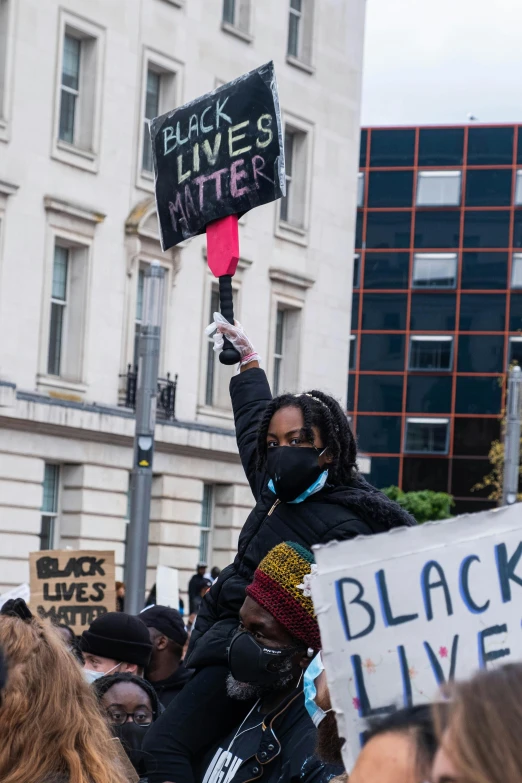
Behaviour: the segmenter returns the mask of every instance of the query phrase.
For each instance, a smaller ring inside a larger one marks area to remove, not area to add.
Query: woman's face
[[[304,421],[302,412],[299,407],[289,406],[280,409],[273,415],[268,427],[267,436],[267,449],[281,446],[285,446],[310,448],[314,447],[319,451],[323,450],[325,445],[320,432],[316,426],[312,426],[313,438],[313,444],[306,438],[303,431]],[[321,467],[332,460],[325,454],[324,454],[317,459]]]
[[[101,702],[110,721],[113,725],[121,725],[132,721],[141,726],[150,725],[153,721],[153,710],[151,701],[148,693],[136,684],[131,682],[118,682],[110,688],[102,697]]]

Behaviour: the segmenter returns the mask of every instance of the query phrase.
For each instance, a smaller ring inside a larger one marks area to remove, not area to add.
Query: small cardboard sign
[[[205,95],[152,120],[150,127],[155,175],[156,202],[164,251],[188,238],[203,232],[209,222],[231,215],[244,213],[255,207],[276,200],[285,194],[284,150],[278,93],[273,62],[270,62]]]
[[[31,597],[30,606],[33,612],[69,626],[77,635],[89,627],[92,621],[104,613],[115,610],[116,605],[115,582],[115,566],[114,551],[64,550],[48,550],[30,553],[30,587]]]
[[[449,680],[467,678],[477,670],[522,658],[521,604],[522,600],[522,504],[415,527],[395,529],[388,533],[316,547],[317,577],[312,583],[312,593],[320,627],[324,662],[333,706],[337,715],[339,735],[345,738],[343,756],[347,772],[351,770],[361,746],[368,719],[377,718],[404,706],[429,702],[436,697],[441,686]]]

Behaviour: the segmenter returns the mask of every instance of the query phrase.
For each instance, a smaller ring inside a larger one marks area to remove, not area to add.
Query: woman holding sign
[[[316,390],[296,395],[285,394],[273,399],[265,373],[259,366],[259,357],[240,324],[231,325],[218,313],[214,313],[215,322],[206,332],[214,332],[215,350],[220,352],[226,337],[240,354],[240,373],[231,380],[231,394],[240,457],[256,503],[241,532],[237,555],[233,563],[224,570],[203,601],[190,642],[188,665],[197,670],[195,677],[152,728],[147,741],[147,750],[157,758],[159,774],[150,773],[150,783],[187,783],[193,779],[189,766],[190,759],[232,727],[244,708],[226,698],[227,648],[238,625],[238,613],[255,570],[265,555],[280,542],[292,540],[309,549],[316,544],[387,531],[391,528],[414,524],[414,520],[401,508],[367,483],[358,473],[356,443],[345,414],[338,402],[327,394]]]

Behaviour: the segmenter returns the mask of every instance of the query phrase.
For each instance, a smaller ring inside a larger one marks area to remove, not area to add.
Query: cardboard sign
[[[158,564],[156,574],[156,596],[157,604],[173,608],[179,611],[179,573],[177,569]]]
[[[522,603],[522,504],[411,528],[400,528],[387,533],[314,548],[317,564],[317,576],[312,582],[312,593],[320,627],[325,667],[333,706],[337,714],[339,733],[346,741],[342,755],[348,772],[352,769],[368,719],[381,716],[403,706],[428,702],[438,695],[440,686],[449,680],[467,678],[479,669],[522,659],[521,607]]]
[[[30,583],[31,599],[30,606],[33,612],[70,626],[77,635],[87,628],[95,618],[109,611],[115,611],[116,604],[115,585],[115,564],[113,551],[96,551],[49,550],[30,553]]]
[[[209,222],[234,214],[242,214],[255,207],[276,200],[285,194],[285,172],[279,100],[273,62],[269,63],[181,107],[152,120],[150,126],[155,174],[156,201],[164,250],[202,232]]]

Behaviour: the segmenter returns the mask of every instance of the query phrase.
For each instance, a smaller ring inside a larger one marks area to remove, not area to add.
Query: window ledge
[[[105,214],[91,208],[47,195],[44,198],[44,207],[46,211],[51,211],[66,214],[71,217],[82,219],[90,223],[97,224],[103,222],[106,216]]]
[[[97,173],[98,169],[98,156],[91,150],[83,149],[60,140],[56,140],[53,150],[52,157],[61,162],[83,169],[92,173]]]
[[[225,32],[234,36],[247,43],[252,43],[254,39],[251,34],[227,22],[222,21],[221,25],[221,29]]]
[[[0,180],[0,195],[4,196],[8,196],[13,195],[18,191],[19,187],[18,185],[8,182],[4,180]]]
[[[218,419],[226,421],[233,421],[234,417],[233,412],[218,408],[206,405],[198,405],[197,410],[198,416],[203,416],[208,417],[214,419]]]
[[[183,8],[184,4],[184,0],[162,0],[165,2],[169,4],[179,8]]]
[[[83,401],[83,396],[87,390],[87,385],[81,382],[68,380],[62,377],[43,375],[37,375],[37,386],[39,391],[46,391],[51,397],[71,401]]]
[[[292,55],[287,54],[286,58],[286,62],[290,65],[294,67],[303,71],[309,75],[315,75],[315,67],[307,63]]]
[[[269,276],[270,280],[294,286],[305,290],[312,287],[315,283],[315,279],[310,277],[286,270],[272,267],[269,270]]]
[[[304,246],[308,246],[308,233],[306,229],[296,226],[279,219],[276,230],[276,236],[282,239]]]

